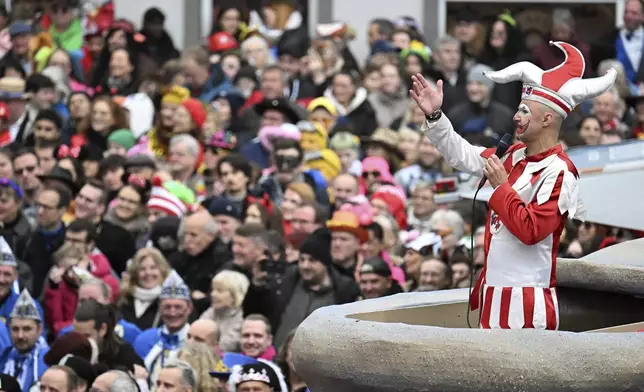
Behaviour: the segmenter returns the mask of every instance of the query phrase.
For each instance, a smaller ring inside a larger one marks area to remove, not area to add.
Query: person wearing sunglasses
[[[25,195],[23,201],[25,207],[29,207],[35,203],[38,194],[42,187],[42,183],[38,176],[40,173],[40,166],[38,158],[34,151],[28,149],[24,149],[17,152],[13,159],[15,179]]]

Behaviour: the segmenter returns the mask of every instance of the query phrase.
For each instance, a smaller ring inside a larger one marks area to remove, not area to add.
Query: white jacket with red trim
[[[486,225],[485,246],[485,265],[473,292],[472,308],[477,309],[481,305],[481,328],[524,328],[557,329],[559,321],[557,298],[555,288],[556,259],[560,236],[568,217],[583,219],[585,212],[578,193],[578,171],[559,145],[534,156],[526,156],[526,145],[519,143],[511,146],[501,159],[508,174],[508,182],[496,188],[488,202],[490,209]],[[495,149],[472,146],[455,132],[449,120],[444,116],[434,123],[425,122],[422,129],[450,165],[459,170],[481,177],[486,159],[495,154]]]

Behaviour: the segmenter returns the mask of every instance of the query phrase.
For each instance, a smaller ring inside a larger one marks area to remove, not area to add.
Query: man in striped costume
[[[455,132],[450,122],[440,111],[443,97],[441,80],[434,89],[420,74],[413,77],[411,95],[427,116],[422,129],[450,165],[458,169],[476,176],[486,176],[494,190],[489,200],[490,209],[486,225],[485,244],[485,265],[473,292],[471,303],[473,311],[481,307],[481,327],[499,329],[532,328],[556,330],[559,324],[558,302],[555,288],[556,262],[560,235],[568,218],[584,219],[584,210],[578,194],[578,172],[557,141],[563,120],[580,103],[603,93],[614,84],[616,73],[613,69],[601,78],[581,79],[585,69],[584,59],[578,48],[563,42],[550,42],[565,53],[565,61],[558,67],[545,71],[528,62],[517,63],[497,72],[485,73],[488,78],[498,83],[523,82],[522,100],[514,117],[517,126],[516,135],[519,142],[511,146],[501,159],[494,154],[495,149],[472,146]]]

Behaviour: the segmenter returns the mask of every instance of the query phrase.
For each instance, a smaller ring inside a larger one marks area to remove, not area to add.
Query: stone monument
[[[644,326],[644,238],[612,246],[580,259],[559,259],[557,266],[557,284],[559,297],[560,331],[514,330],[478,330],[478,312],[470,312],[471,330],[467,325],[468,289],[463,289],[421,293],[407,293],[384,298],[319,309],[303,322],[296,333],[293,344],[294,366],[313,392],[392,392],[415,391],[450,392],[495,392],[500,391],[547,392],[572,391],[603,392],[644,391],[644,333],[635,333]]]

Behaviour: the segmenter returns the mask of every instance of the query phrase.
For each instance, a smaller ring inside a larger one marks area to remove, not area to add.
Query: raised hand
[[[439,80],[436,85],[436,89],[434,89],[420,73],[412,76],[413,85],[410,91],[411,96],[426,115],[429,115],[442,107],[443,100],[443,84],[442,80]]]

